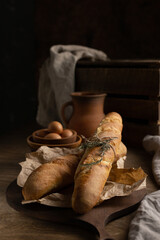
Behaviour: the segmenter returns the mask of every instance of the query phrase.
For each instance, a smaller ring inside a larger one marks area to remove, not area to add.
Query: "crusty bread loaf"
[[[123,144],[125,143],[121,142],[120,143],[116,151],[115,160],[116,161],[120,159],[122,157],[126,156],[127,154],[127,147]]]
[[[51,191],[56,191],[66,186],[74,181],[74,176],[80,157],[80,156],[70,154],[70,155],[61,156],[53,161],[42,165],[33,171],[29,176],[22,190],[22,193],[25,200],[32,200],[41,198],[44,195],[50,192]]]
[[[121,134],[123,126],[121,116],[117,113],[113,112],[108,114],[101,122],[97,130],[95,135],[102,140],[112,138],[110,143],[111,147],[104,152],[103,156],[101,156],[101,148],[96,146],[92,148],[87,148],[78,166],[75,174],[74,185],[74,189],[72,197],[72,208],[77,212],[81,214],[85,213],[93,208],[99,201],[100,196],[109,175],[110,171],[112,167],[112,163],[122,156],[126,155],[126,149],[125,145],[121,141]]]

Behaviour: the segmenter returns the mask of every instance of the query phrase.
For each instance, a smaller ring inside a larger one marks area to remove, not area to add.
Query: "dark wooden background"
[[[52,45],[59,44],[77,44],[99,49],[107,53],[111,59],[160,59],[160,13],[159,15],[160,4],[159,0],[68,0],[30,0],[26,1],[14,0],[1,0],[1,35],[2,39],[1,52],[1,64],[0,99],[1,106],[0,113],[0,131],[9,130],[25,123],[31,123],[35,120],[37,108],[37,95],[38,77],[39,69],[46,58],[49,54],[49,49]]]

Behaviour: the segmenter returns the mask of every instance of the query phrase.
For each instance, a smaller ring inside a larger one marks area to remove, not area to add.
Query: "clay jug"
[[[104,108],[104,102],[106,95],[105,93],[87,92],[75,92],[71,93],[72,100],[63,104],[61,111],[62,117],[66,125],[66,127],[74,130],[77,131],[78,135],[82,135],[88,138],[89,137],[93,136],[100,122],[104,117],[105,116],[103,108]],[[73,107],[73,111],[69,120],[66,120],[65,112],[66,108],[70,105]]]

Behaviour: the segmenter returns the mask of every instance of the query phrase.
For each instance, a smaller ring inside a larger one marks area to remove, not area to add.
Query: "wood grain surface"
[[[26,138],[35,129],[30,126],[25,126],[22,128],[4,135],[0,136],[0,205],[0,213],[1,219],[0,224],[1,240],[6,240],[13,239],[17,240],[40,239],[38,240],[44,239],[51,240],[49,239],[66,240],[89,240],[87,239],[98,240],[98,235],[93,231],[89,231],[82,227],[55,223],[48,221],[41,220],[24,215],[10,207],[7,203],[6,198],[6,190],[8,186],[17,176],[20,170],[19,162],[24,161],[25,157],[25,153],[30,151],[26,143]],[[147,193],[152,192],[158,189],[156,185],[152,176],[151,167],[151,156],[146,153],[143,149],[138,149],[134,148],[132,149],[128,149],[128,155],[126,163],[126,167],[132,166],[135,167],[141,166],[148,175],[147,182]],[[134,212],[126,216],[120,218],[109,223],[105,228],[109,234],[116,240],[123,240],[127,239],[128,231],[130,223],[136,212]]]
[[[88,68],[77,68],[75,73],[76,83],[76,88],[80,91],[89,91],[87,90],[95,91],[93,90],[101,91],[105,92],[108,94],[123,94],[139,96],[156,96],[156,97],[160,95],[159,90],[159,86],[160,82],[159,77],[159,69],[153,68],[149,68],[143,69],[145,68],[131,67],[126,68],[114,67],[105,67],[107,68],[101,67],[96,68],[94,67],[90,67]],[[97,82],[100,83],[101,84],[97,84]]]
[[[91,231],[92,230],[97,231],[100,240],[109,240],[113,239],[111,235],[110,237],[105,229],[105,225],[111,221],[118,218],[128,214],[137,209],[140,203],[143,199],[146,194],[146,189],[138,190],[140,191],[135,191],[131,194],[127,196],[117,197],[105,201],[101,204],[85,214],[80,215],[75,213],[71,208],[66,208],[52,207],[36,203],[26,204],[22,204],[23,197],[22,194],[22,188],[17,185],[17,181],[15,180],[10,183],[6,191],[6,196],[8,204],[13,208],[18,211],[32,217],[57,223],[62,223],[73,225],[83,226]]]

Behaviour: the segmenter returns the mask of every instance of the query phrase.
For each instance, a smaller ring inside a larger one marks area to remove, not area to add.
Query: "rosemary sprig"
[[[100,159],[96,161],[93,157],[94,162],[90,163],[81,164],[81,166],[89,166],[94,165],[100,163],[103,159],[103,157],[106,151],[107,151],[111,148],[112,148],[115,155],[114,149],[110,143],[113,140],[117,138],[115,137],[109,137],[102,140],[97,137],[96,136],[90,139],[86,139],[83,135],[82,137],[84,140],[84,141],[81,146],[81,148],[85,149],[88,148],[100,147],[100,153],[99,155]]]

